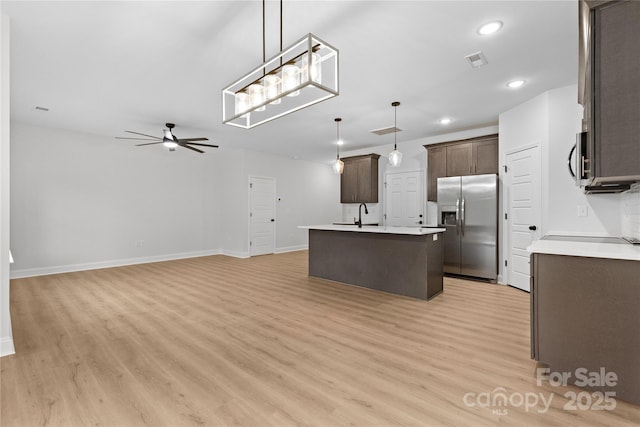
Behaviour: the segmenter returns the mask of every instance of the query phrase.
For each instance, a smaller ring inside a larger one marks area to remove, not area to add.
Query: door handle
[[[464,235],[464,230],[466,225],[465,212],[465,200],[466,199],[462,198],[461,211],[461,233],[463,237]]]
[[[417,224],[421,224],[424,222],[422,221],[421,220],[417,222]]]
[[[528,227],[529,229],[529,230],[533,231],[537,230],[537,227],[534,225],[532,225]]]
[[[272,218],[271,220],[270,218],[270,222],[274,222],[276,220]]]
[[[569,153],[567,163],[570,175],[575,180],[577,180],[576,174],[573,170],[572,162],[572,158],[575,151],[577,149],[578,143],[576,143],[571,149]]]
[[[456,201],[456,213],[455,217],[456,223],[456,234],[459,235],[460,233],[459,229],[460,225],[460,211],[459,207],[460,201],[458,198]]]

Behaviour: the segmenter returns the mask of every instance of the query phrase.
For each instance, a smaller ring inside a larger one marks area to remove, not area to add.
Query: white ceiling
[[[577,1],[284,1],[283,43],[285,47],[310,32],[340,49],[340,96],[247,131],[221,124],[221,89],[262,62],[262,1],[201,1],[189,2],[1,1],[1,8],[11,19],[11,117],[17,121],[115,137],[129,130],[161,136],[165,122],[175,122],[178,137],[207,136],[212,142],[228,148],[244,148],[316,161],[329,161],[335,156],[335,117],[342,117],[341,133],[347,150],[392,143],[393,135],[377,136],[368,131],[393,125],[393,100],[402,102],[398,110],[398,143],[497,123],[499,114],[549,89],[574,83],[577,79]],[[266,57],[279,53],[278,1],[267,0]],[[479,25],[495,19],[505,22],[502,31],[488,37],[476,34]],[[489,65],[473,70],[464,57],[479,50],[485,53]],[[508,89],[505,83],[518,77],[528,83],[519,90]],[[454,121],[445,127],[437,123],[445,115]],[[112,140],[114,144],[134,144],[135,141]],[[35,106],[48,107],[50,112],[36,111]]]

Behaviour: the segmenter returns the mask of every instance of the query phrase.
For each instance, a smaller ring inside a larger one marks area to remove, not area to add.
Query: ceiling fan
[[[161,143],[171,151],[175,151],[175,148],[179,146],[195,151],[199,153],[205,153],[201,150],[192,146],[196,146],[218,148],[218,145],[198,143],[194,141],[208,141],[208,138],[204,137],[194,138],[178,138],[172,133],[172,129],[176,126],[172,123],[167,123],[165,124],[168,129],[163,130],[164,134],[163,138],[132,131],[125,131],[125,132],[148,137],[146,138],[116,137],[116,139],[141,140],[154,141],[153,142],[138,144],[135,146],[141,146],[157,144]]]

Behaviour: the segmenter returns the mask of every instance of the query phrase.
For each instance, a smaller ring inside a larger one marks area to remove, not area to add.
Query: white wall
[[[535,144],[540,144],[541,166],[541,222],[538,233],[538,237],[548,234],[601,235],[620,236],[620,195],[585,195],[580,187],[576,187],[567,169],[567,158],[580,126],[581,111],[577,101],[577,85],[571,85],[546,92],[500,115],[499,122],[500,143],[499,148],[500,165],[505,165],[505,154],[517,148]],[[584,217],[577,217],[577,206],[587,206],[588,215]],[[504,256],[502,248],[506,247],[506,240],[501,235],[500,265],[504,267]],[[504,169],[500,169],[501,195],[504,193],[502,186],[505,178]],[[500,207],[501,217],[504,218],[505,209],[501,196]],[[504,277],[507,269],[502,267]]]
[[[220,155],[220,179],[224,181],[221,202],[223,206],[222,219],[222,253],[240,257],[249,257],[249,176],[257,176],[275,178],[277,200],[276,207],[276,231],[275,252],[281,252],[307,248],[307,230],[297,229],[301,225],[329,223],[339,216],[339,177],[333,173],[330,165],[299,160],[246,150],[221,150]]]
[[[340,185],[339,176],[335,174],[329,165],[298,160],[264,154],[253,151],[246,151],[246,161],[247,175],[270,177],[276,178],[276,191],[277,195],[276,212],[276,252],[297,249],[308,246],[308,230],[297,229],[298,225],[322,224],[331,222],[340,215],[339,208],[339,189]]]
[[[219,201],[222,208],[220,237],[223,253],[233,256],[249,257],[248,244],[248,177],[245,158],[247,153],[243,150],[232,150],[220,149],[220,169],[216,179],[223,180],[222,187],[222,197]]]
[[[616,194],[592,195],[585,195],[582,189],[576,186],[567,169],[567,158],[580,127],[581,110],[577,102],[577,85],[571,85],[546,92],[500,115],[500,165],[505,164],[505,153],[517,148],[539,142],[541,149],[542,174],[541,178],[542,198],[542,214],[541,235],[553,233],[603,235],[620,235],[619,202],[620,196]],[[588,215],[584,217],[577,217],[577,206],[587,206]],[[505,172],[501,171],[501,180]]]
[[[248,175],[275,177],[280,201],[277,205],[276,252],[306,248],[308,235],[296,226],[329,222],[339,216],[339,180],[328,165],[308,162],[243,150],[221,148],[199,155],[180,149],[172,153],[161,147],[136,147],[134,142],[64,130],[13,123],[12,134],[11,241],[15,262],[12,276],[16,277],[220,253],[243,257],[249,255],[248,244]]]
[[[548,120],[549,132],[547,161],[548,165],[547,222],[546,226],[547,234],[561,233],[586,235],[586,234],[619,236],[621,232],[621,226],[619,217],[618,206],[620,194],[585,195],[582,189],[576,186],[569,174],[567,166],[567,158],[570,150],[575,143],[575,136],[581,130],[580,121],[582,117],[582,111],[577,102],[577,85],[572,85],[547,92],[549,113]],[[577,215],[578,206],[587,206],[587,217],[581,217]]]
[[[205,204],[205,195],[214,195],[219,191],[216,180],[205,180],[205,170],[217,166],[214,156],[198,156],[179,151],[173,152],[157,147],[135,147],[133,143],[106,137],[12,123],[11,243],[15,260],[14,269],[27,274],[49,273],[59,268],[66,271],[109,263],[126,263],[160,259],[164,256],[185,256],[218,249],[217,232],[208,227],[219,222],[219,216],[210,201]],[[209,214],[208,222],[205,230],[205,213]]]
[[[10,313],[10,275],[9,256],[10,234],[10,98],[10,73],[9,30],[10,22],[7,16],[1,14],[0,19],[0,357],[14,353]]]
[[[548,142],[548,117],[549,113],[548,100],[548,93],[544,93],[514,108],[503,113],[499,117],[499,219],[499,240],[498,257],[499,273],[498,282],[503,283],[508,283],[508,268],[504,266],[506,248],[509,244],[506,233],[507,224],[504,219],[505,209],[504,199],[506,178],[503,166],[506,162],[506,154],[519,148],[534,145],[540,145],[541,171],[541,208],[542,222],[538,226],[540,235],[544,235],[545,225],[546,200],[544,196],[545,192],[548,172],[546,162]]]

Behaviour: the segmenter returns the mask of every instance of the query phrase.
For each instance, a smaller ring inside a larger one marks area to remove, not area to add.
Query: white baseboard
[[[15,350],[14,343],[12,337],[2,337],[0,340],[0,357],[2,357],[10,355],[15,354]]]
[[[249,258],[251,253],[247,252],[243,252],[228,250],[224,250],[224,249],[220,251],[220,254],[237,258]]]
[[[81,271],[122,266],[176,260],[179,259],[192,258],[215,255],[224,255],[239,258],[250,258],[250,253],[246,252],[218,249],[213,250],[200,251],[156,256],[133,258],[87,263],[35,268],[29,269],[20,269],[12,270],[10,274],[10,278],[15,279],[47,275]],[[307,245],[299,245],[280,248],[276,249],[275,254],[309,249]]]
[[[308,245],[296,245],[298,246],[293,246],[278,248],[274,249],[274,254],[278,254],[296,251],[304,250],[308,250]],[[221,250],[220,254],[224,255],[239,258],[250,258],[251,256],[250,252],[243,252],[227,250]]]
[[[55,274],[81,271],[122,266],[166,261],[189,258],[217,255],[223,253],[218,249],[213,250],[201,251],[183,253],[164,255],[114,260],[89,263],[67,265],[17,270],[12,270],[10,276],[13,279]]]
[[[291,252],[304,250],[308,250],[308,245],[299,245],[295,246],[292,246],[279,248],[275,249],[275,253],[277,254]]]

